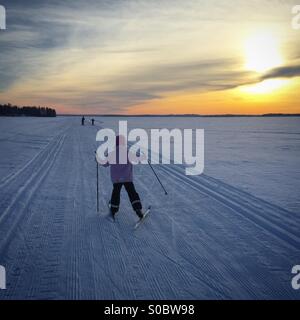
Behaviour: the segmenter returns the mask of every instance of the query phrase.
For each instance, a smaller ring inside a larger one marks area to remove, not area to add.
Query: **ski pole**
[[[161,186],[165,193],[165,195],[169,195],[168,194],[166,190],[158,176],[155,171],[149,160],[148,159],[148,163],[154,174]]]
[[[97,157],[96,159],[95,157],[96,163],[97,168],[96,166],[97,178],[97,187],[96,185],[97,193],[97,211],[99,214],[99,165],[97,161]],[[96,155],[96,150],[95,153]]]

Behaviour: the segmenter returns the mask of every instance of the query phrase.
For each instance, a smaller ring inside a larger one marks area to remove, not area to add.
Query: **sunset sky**
[[[54,107],[60,113],[93,114],[121,113],[126,114],[168,114],[172,113],[225,114],[300,113],[300,31],[292,28],[292,8],[300,1],[278,0],[158,0],[116,0],[42,1],[0,0],[0,4],[6,6],[7,30],[0,30],[0,103],[9,102],[20,105],[40,105]]]

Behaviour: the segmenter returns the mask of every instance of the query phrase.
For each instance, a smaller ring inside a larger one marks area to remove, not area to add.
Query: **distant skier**
[[[92,126],[94,126],[95,120],[93,119],[91,119]]]
[[[127,164],[118,164],[119,155],[122,148],[127,151],[126,141],[125,136],[116,136],[116,148],[115,153],[116,159],[117,164],[102,164],[97,157],[97,161],[102,165],[106,167],[110,166],[111,179],[113,184],[113,189],[110,202],[109,204],[110,208],[110,212],[114,220],[116,214],[119,210],[120,202],[120,195],[122,187],[124,186],[128,194],[131,204],[133,208],[140,220],[144,217],[142,210],[142,204],[139,195],[136,190],[133,181],[133,165],[129,161],[127,152]]]
[[[85,117],[83,116],[81,120],[82,126],[86,125],[85,124]]]

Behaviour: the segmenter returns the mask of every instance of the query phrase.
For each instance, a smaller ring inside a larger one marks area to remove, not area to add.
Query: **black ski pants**
[[[113,185],[113,189],[110,203],[112,212],[114,214],[119,211],[120,201],[120,195],[122,187],[124,186],[127,192],[132,206],[135,211],[142,210],[142,206],[139,195],[136,191],[135,187],[133,183],[134,182],[127,182],[123,183],[114,183]]]

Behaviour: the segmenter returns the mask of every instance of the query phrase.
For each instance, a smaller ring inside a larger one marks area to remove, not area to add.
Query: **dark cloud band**
[[[292,66],[285,66],[277,68],[276,68],[265,74],[262,78],[262,80],[270,79],[275,78],[288,78],[299,77],[300,75],[300,65],[294,65]]]

